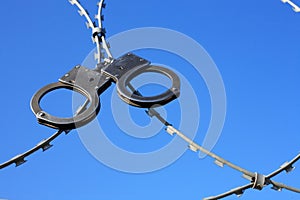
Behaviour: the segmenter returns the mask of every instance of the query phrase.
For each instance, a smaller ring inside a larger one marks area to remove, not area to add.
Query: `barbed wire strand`
[[[295,3],[290,0],[280,0],[284,3],[288,3],[292,8],[295,12],[299,13],[300,11],[300,7]]]
[[[98,61],[98,63],[101,63],[102,57],[101,49],[101,45],[100,38],[98,36],[99,29],[97,27],[95,23],[94,23],[89,15],[88,11],[85,9],[83,7],[79,1],[77,0],[69,0],[69,1],[72,5],[76,5],[77,6],[79,10],[78,13],[81,15],[79,16],[84,16],[86,19],[87,20],[86,25],[88,29],[91,28],[92,30],[92,39],[95,44],[96,42],[97,48],[97,53],[95,57]]]
[[[2,169],[9,166],[13,164],[17,167],[23,164],[27,161],[25,158],[36,152],[41,149],[42,149],[43,152],[51,148],[54,145],[51,145],[51,142],[54,140],[64,132],[67,134],[72,130],[64,130],[60,129],[52,135],[47,139],[43,140],[36,145],[36,146],[25,152],[16,156],[9,160],[1,164],[0,165],[0,169]],[[76,115],[77,115],[81,114],[86,108],[87,105],[86,102],[77,110]]]
[[[105,2],[106,1],[102,0],[98,3],[98,15],[96,17],[98,20],[98,25],[100,29],[100,30],[104,30],[104,32],[106,32],[104,28],[103,29],[103,25],[102,23],[104,19],[104,15],[102,15],[102,11],[106,6]],[[102,45],[102,46],[106,53],[108,57],[107,59],[109,63],[112,59],[113,61],[113,57],[112,54],[110,50],[110,47],[107,41],[106,42],[106,37],[104,33],[101,37]]]

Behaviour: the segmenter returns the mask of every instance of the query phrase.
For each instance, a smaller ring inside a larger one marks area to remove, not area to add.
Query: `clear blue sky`
[[[279,0],[267,1],[203,1],[189,0],[183,1],[159,0],[145,1],[131,0],[125,1],[107,0],[107,8],[104,12],[108,37],[126,30],[148,26],[169,28],[186,34],[203,46],[216,63],[224,82],[227,98],[227,112],[225,124],[222,134],[213,151],[227,159],[249,170],[267,174],[295,156],[300,150],[299,124],[300,102],[299,86],[300,62],[300,14],[294,13],[290,7]],[[0,198],[15,200],[36,200],[40,199],[79,200],[84,199],[117,200],[157,199],[194,200],[224,192],[234,187],[248,183],[240,174],[227,167],[223,169],[216,166],[211,158],[199,159],[196,153],[188,151],[174,163],[166,168],[152,173],[142,174],[129,174],[110,169],[91,156],[82,144],[76,131],[72,131],[68,136],[60,136],[54,143],[54,147],[45,153],[39,152],[29,157],[27,163],[18,168],[12,166],[0,171]],[[81,63],[85,57],[94,47],[90,39],[90,31],[85,28],[83,19],[76,12],[76,8],[70,5],[68,1],[43,1],[33,0],[21,1],[11,0],[2,2],[0,17],[0,52],[2,76],[0,80],[2,97],[0,101],[1,108],[0,161],[4,161],[30,148],[43,139],[51,135],[55,131],[38,125],[30,109],[30,97],[40,88],[49,83],[55,82],[75,65]],[[110,112],[109,95],[101,97],[103,111],[98,118],[111,129],[110,137],[116,144],[132,150],[135,143],[140,148],[155,150],[154,144],[161,146],[174,138],[165,135],[163,131],[155,137],[145,140],[128,137],[121,132],[110,119],[106,119]],[[286,200],[299,199],[299,195],[288,191],[277,192],[266,188],[262,191],[248,190],[241,199],[246,200],[261,199]],[[209,98],[204,86],[193,86],[199,89],[198,98],[202,98],[200,127],[195,140],[201,144],[208,125],[210,110]],[[275,180],[300,188],[300,163],[294,172],[278,176]],[[58,99],[48,106],[55,112],[64,113],[71,99]],[[96,0],[82,1],[93,17],[96,12]],[[175,64],[170,55],[163,54],[154,61],[169,64]],[[186,74],[191,81],[195,78],[192,72]],[[184,67],[175,66],[176,70],[184,73]],[[170,117],[180,113],[170,111]],[[142,52],[145,58],[148,52]],[[149,52],[149,60],[153,53]],[[237,198],[233,195],[229,200]],[[142,120],[138,123],[148,123]]]

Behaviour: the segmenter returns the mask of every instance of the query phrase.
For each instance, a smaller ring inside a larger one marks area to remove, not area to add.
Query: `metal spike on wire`
[[[67,134],[71,131],[69,130],[59,130],[56,132],[51,136],[49,138],[42,141],[37,144],[36,146],[25,152],[16,156],[9,160],[1,164],[0,165],[0,169],[6,168],[7,167],[13,164],[17,167],[23,164],[28,161],[25,158],[36,152],[41,149],[44,152],[51,148],[53,145],[50,143],[54,140],[60,135],[64,132]],[[85,106],[81,106],[77,111],[76,113],[77,115],[84,111],[87,105],[85,102]]]
[[[291,1],[293,0],[280,0],[284,3],[287,3],[292,7],[295,12],[300,12],[300,7],[293,2]]]
[[[195,143],[187,137],[181,132],[176,129],[172,126],[168,126],[166,131],[171,135],[175,134],[181,138],[188,143],[188,147],[189,147],[191,151],[196,152],[200,151],[215,159],[215,162],[218,166],[223,167],[226,165],[242,173],[244,178],[248,179],[251,183],[244,186],[233,189],[227,192],[220,195],[206,198],[202,200],[216,200],[235,194],[240,197],[246,189],[254,188],[252,189],[262,190],[265,186],[272,185],[272,189],[279,191],[283,189],[289,190],[293,192],[300,193],[300,189],[299,189],[271,180],[273,178],[284,171],[290,172],[294,169],[293,165],[300,159],[300,153],[293,159],[289,162],[284,163],[279,169],[273,172],[268,175],[258,174],[260,173],[254,173],[240,167],[230,162],[211,152],[207,150],[201,146]]]
[[[95,14],[95,19],[96,19],[98,23],[98,27],[96,24],[91,18],[87,10],[86,11],[78,0],[69,0],[69,1],[72,5],[76,5],[78,7],[80,15],[85,17],[87,21],[86,23],[87,27],[92,29],[92,40],[97,46],[97,54],[96,52],[95,57],[97,60],[99,65],[103,59],[105,62],[110,63],[113,59],[113,57],[110,51],[109,46],[106,40],[106,31],[103,27],[102,21],[104,20],[104,16],[102,14],[102,9],[106,7],[105,6],[104,0],[101,0],[101,1],[97,3],[98,8],[98,12],[96,16]],[[102,50],[103,49],[107,55],[107,58],[103,55]]]

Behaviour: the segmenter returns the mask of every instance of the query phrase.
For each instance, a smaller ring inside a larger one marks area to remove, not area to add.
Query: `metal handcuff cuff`
[[[117,59],[113,59],[109,62],[102,62],[98,64],[96,68],[92,70],[80,65],[76,66],[69,72],[59,79],[59,82],[47,85],[38,91],[33,97],[31,101],[31,108],[37,119],[40,124],[56,129],[64,130],[68,130],[81,127],[92,121],[96,117],[100,110],[100,102],[99,97],[104,91],[110,87],[112,83],[116,83],[117,91],[120,98],[129,105],[142,108],[150,108],[165,105],[179,97],[180,93],[180,78],[172,71],[163,67],[151,65],[149,61],[132,53],[129,53]],[[70,118],[59,118],[51,115],[42,109],[40,105],[41,99],[47,94],[53,91],[62,88],[72,90],[77,92],[85,96],[89,102],[89,107],[82,112],[75,116]],[[128,86],[133,79],[140,75],[149,72],[161,74],[169,78],[172,82],[172,86],[162,94],[149,97],[143,97],[137,92],[127,90]],[[102,32],[97,33],[103,35],[103,32]]]

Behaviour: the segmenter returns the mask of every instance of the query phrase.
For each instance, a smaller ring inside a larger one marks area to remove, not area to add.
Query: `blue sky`
[[[294,12],[290,7],[279,0],[267,1],[205,1],[187,0],[183,2],[167,0],[140,1],[136,0],[120,1],[107,1],[107,8],[104,12],[108,37],[130,29],[144,27],[161,27],[175,30],[188,35],[204,47],[217,65],[224,82],[227,98],[227,115],[222,135],[212,151],[249,170],[267,174],[276,169],[284,162],[293,158],[299,151],[299,115],[300,110],[299,79],[300,14]],[[66,200],[77,199],[133,200],[138,199],[199,199],[224,192],[230,189],[247,183],[240,174],[227,167],[223,169],[216,166],[211,158],[199,159],[196,153],[188,151],[172,165],[156,172],[144,174],[133,174],[116,171],[102,164],[90,155],[81,142],[76,131],[72,131],[68,136],[63,135],[53,142],[54,147],[45,153],[39,152],[29,157],[27,163],[18,168],[11,166],[0,171],[0,198],[13,200],[52,199]],[[32,147],[40,141],[52,134],[54,130],[38,125],[30,109],[30,99],[37,90],[46,84],[54,82],[77,64],[81,63],[89,52],[94,48],[90,38],[90,31],[85,28],[84,19],[76,13],[76,8],[70,5],[68,1],[39,1],[35,0],[21,1],[12,0],[3,2],[0,17],[1,30],[0,44],[2,98],[0,100],[2,107],[2,132],[0,136],[0,161],[4,161]],[[152,139],[144,140],[129,137],[116,127],[110,116],[109,96],[112,90],[101,96],[102,106],[98,120],[103,123],[111,140],[121,147],[137,152],[157,149],[173,139],[162,131]],[[172,66],[186,76],[196,90],[201,103],[201,120],[195,141],[201,144],[210,118],[210,107],[209,96],[204,85],[196,85],[201,77],[195,76],[187,63],[164,52],[150,52],[144,51],[139,53],[150,60]],[[262,191],[247,191],[242,200],[265,199],[299,199],[299,195],[287,191],[277,192],[266,188]],[[48,107],[53,113],[66,114],[72,98],[70,94],[50,97]],[[296,164],[296,170],[290,174],[283,174],[273,179],[299,188],[300,164]],[[174,126],[178,125],[178,109],[170,107],[168,115],[170,120],[174,119]],[[93,16],[96,11],[96,1],[81,1]],[[145,125],[148,121],[146,117],[136,117],[137,122]],[[142,116],[143,111],[132,110],[133,115]],[[228,200],[237,198],[232,195]]]

